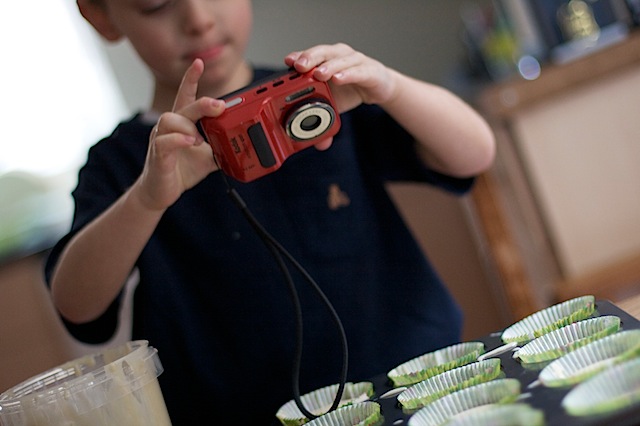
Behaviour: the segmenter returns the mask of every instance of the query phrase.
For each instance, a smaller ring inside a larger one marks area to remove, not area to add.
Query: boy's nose
[[[202,34],[214,26],[215,20],[214,14],[211,5],[213,2],[205,0],[186,0],[182,2],[183,5],[184,27],[186,34]]]

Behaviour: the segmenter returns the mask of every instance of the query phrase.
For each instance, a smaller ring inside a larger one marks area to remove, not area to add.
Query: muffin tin
[[[523,363],[513,356],[514,351],[508,351],[487,359],[499,359],[501,364],[501,375],[493,380],[515,379],[519,382],[520,393],[515,402],[502,406],[523,405],[527,408],[517,409],[526,412],[533,425],[543,424],[550,426],[607,426],[613,424],[623,426],[640,425],[640,397],[637,393],[638,377],[623,373],[617,373],[617,377],[624,376],[628,381],[615,382],[605,376],[626,365],[635,362],[630,368],[640,367],[640,357],[636,357],[628,361],[619,363],[577,384],[557,387],[548,387],[541,384],[539,380],[540,371],[552,362]],[[385,372],[369,380],[373,383],[374,394],[371,399],[379,404],[381,414],[379,421],[381,425],[395,426],[410,425],[410,419],[417,414],[419,410],[407,410],[394,398],[383,399],[378,397],[393,389],[411,388],[411,385],[394,385]],[[571,319],[570,323],[606,316],[613,316],[620,319],[620,331],[640,330],[640,321],[608,301],[597,301],[591,305],[587,303],[577,309],[578,315],[570,315]],[[505,345],[502,330],[477,340],[483,344],[484,348],[481,352],[487,353]],[[494,415],[484,410],[516,410],[516,408],[504,408],[486,405],[483,409],[479,408],[474,412],[478,417],[468,421],[461,415],[455,418],[460,424],[482,424],[480,419]],[[603,387],[606,381],[608,390],[593,392],[585,386]],[[580,403],[584,395],[590,395],[595,399],[588,404]],[[566,326],[557,324],[548,329],[543,335]],[[632,398],[619,395],[632,392]],[[442,397],[428,405],[436,403],[447,397]],[[491,382],[474,385],[483,386]],[[452,371],[460,366],[447,369]],[[468,391],[469,387],[458,392]],[[524,347],[525,343],[520,343],[520,347]],[[542,416],[544,423],[539,423]],[[594,381],[596,385],[588,385]],[[585,316],[585,312],[592,313]]]

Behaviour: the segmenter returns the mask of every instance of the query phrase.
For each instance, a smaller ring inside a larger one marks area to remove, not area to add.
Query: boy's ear
[[[102,37],[109,41],[116,41],[122,38],[122,34],[113,24],[107,11],[105,4],[90,0],[77,0],[77,4],[81,14],[95,29]]]

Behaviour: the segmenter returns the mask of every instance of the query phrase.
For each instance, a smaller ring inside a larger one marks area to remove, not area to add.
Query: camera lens
[[[311,131],[317,128],[321,124],[322,120],[317,115],[313,115],[306,118],[301,121],[300,126],[302,130],[307,131]]]
[[[293,109],[287,121],[286,131],[291,138],[298,141],[305,141],[319,137],[329,129],[335,120],[335,112],[331,106],[325,102],[316,100],[300,105]]]

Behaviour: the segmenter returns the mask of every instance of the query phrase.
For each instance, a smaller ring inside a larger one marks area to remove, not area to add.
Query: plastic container
[[[171,424],[157,378],[163,371],[156,349],[149,346],[147,341],[142,340],[130,342],[102,352],[76,359],[38,375],[0,394],[0,423],[4,426],[88,426],[125,425],[129,426],[146,425],[163,426]]]

